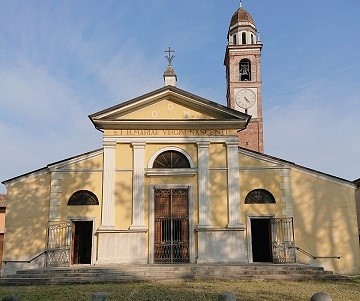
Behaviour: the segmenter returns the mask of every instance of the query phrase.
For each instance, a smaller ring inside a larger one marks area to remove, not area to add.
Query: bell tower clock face
[[[226,95],[228,107],[237,111],[252,116],[245,129],[238,132],[239,144],[241,147],[263,153],[263,117],[262,100],[261,59],[262,42],[253,18],[247,10],[241,5],[232,16],[230,22],[227,39],[228,41],[225,54],[224,64],[226,68],[226,76],[227,88]]]
[[[247,109],[246,110],[252,107],[256,102],[256,95],[252,90],[248,89],[241,89],[235,93],[235,101],[238,106],[243,109]]]

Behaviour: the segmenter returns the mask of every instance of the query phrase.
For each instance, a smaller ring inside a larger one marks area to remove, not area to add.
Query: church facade
[[[165,87],[88,116],[96,129],[103,132],[103,145],[101,149],[50,164],[44,168],[4,181],[7,188],[7,206],[3,262],[3,274],[10,274],[20,269],[49,266],[66,266],[80,264],[107,264],[248,263],[258,262],[279,263],[303,263],[318,266],[343,274],[355,274],[359,272],[360,258],[355,200],[355,186],[352,182],[316,171],[263,153],[263,132],[260,66],[261,43],[252,16],[241,6],[231,18],[225,57],[227,81],[227,107],[175,87],[177,77],[171,64],[172,56],[169,48],[169,65],[164,74]]]

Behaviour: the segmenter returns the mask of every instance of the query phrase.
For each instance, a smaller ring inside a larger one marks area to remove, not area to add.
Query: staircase
[[[227,264],[223,265],[217,264],[187,264],[165,265],[158,264],[154,265],[120,265],[102,266],[78,265],[66,268],[48,268],[25,270],[18,271],[17,274],[0,278],[0,285],[26,285],[49,284],[90,283],[119,282],[144,281],[153,281],[176,280],[180,281],[195,280],[297,280],[320,279],[339,279],[339,277],[328,271],[320,267],[312,267],[307,265],[295,264]]]

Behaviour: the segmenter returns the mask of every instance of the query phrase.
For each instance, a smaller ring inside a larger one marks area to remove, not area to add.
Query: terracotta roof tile
[[[254,24],[255,24],[253,17],[243,8],[241,7],[235,12],[231,19],[230,26],[230,27],[240,22],[250,22]]]

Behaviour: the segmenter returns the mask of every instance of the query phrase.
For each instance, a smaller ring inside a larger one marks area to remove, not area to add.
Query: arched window
[[[82,205],[99,205],[98,199],[95,194],[89,191],[85,190],[79,190],[72,194],[70,198],[69,197],[68,205],[73,205],[77,206]]]
[[[251,64],[250,60],[246,59],[242,59],[239,64],[239,73],[240,81],[251,81]]]
[[[268,191],[264,189],[257,189],[250,191],[247,195],[245,199],[245,204],[267,204],[276,203],[274,196]]]
[[[169,151],[165,151],[158,155],[154,161],[153,166],[153,168],[190,168],[190,163],[186,156],[183,154],[177,151],[171,150],[167,150]]]
[[[242,44],[247,44],[246,39],[246,34],[244,31],[242,34]]]
[[[251,34],[251,44],[254,44],[254,36],[255,35]]]
[[[233,45],[236,45],[237,43],[237,38],[235,33],[233,36]]]

